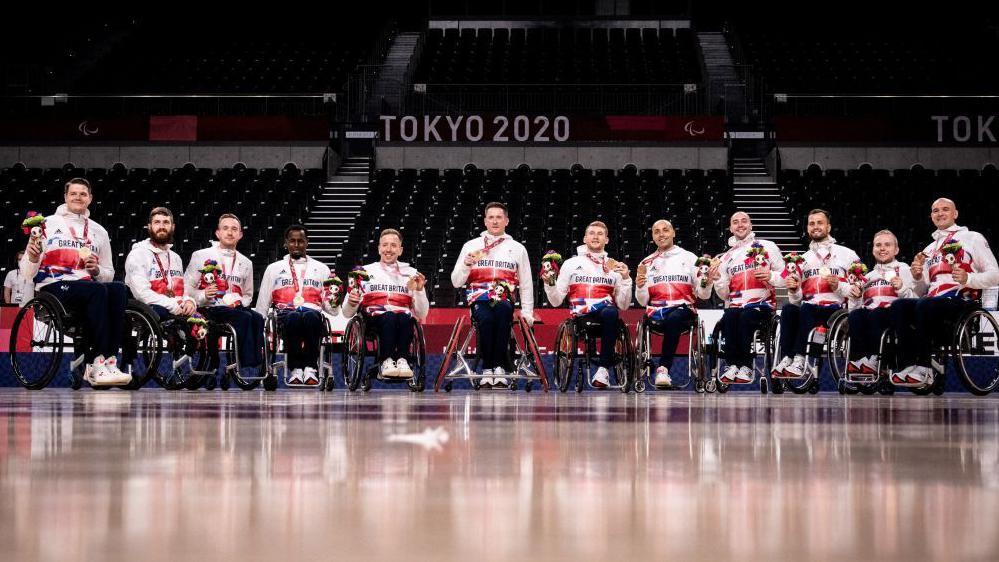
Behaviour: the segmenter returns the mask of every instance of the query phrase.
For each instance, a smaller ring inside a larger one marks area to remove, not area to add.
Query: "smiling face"
[[[656,245],[658,250],[662,251],[667,250],[672,247],[675,239],[675,230],[669,222],[664,220],[660,220],[655,223],[652,228],[652,239]]]
[[[402,252],[402,243],[398,236],[393,233],[389,233],[382,236],[379,241],[378,251],[382,262],[386,264],[395,264]]]
[[[877,262],[882,264],[892,262],[899,252],[898,243],[894,236],[889,234],[879,234],[874,239],[872,252]]]
[[[953,201],[945,198],[937,199],[932,205],[931,210],[931,219],[938,230],[944,230],[953,226],[958,218],[958,212]]]
[[[736,212],[730,219],[730,232],[734,235],[737,240],[744,240],[752,231],[752,223],[749,215],[744,212]]]
[[[829,237],[831,230],[831,224],[824,213],[815,213],[808,216],[807,231],[810,239],[814,241],[822,241]]]
[[[90,189],[84,184],[70,183],[66,189],[64,197],[65,204],[70,212],[76,214],[84,214],[88,208],[92,200],[92,195]]]
[[[587,229],[583,241],[589,251],[593,253],[599,253],[603,251],[609,240],[606,230],[599,226],[590,225]]]

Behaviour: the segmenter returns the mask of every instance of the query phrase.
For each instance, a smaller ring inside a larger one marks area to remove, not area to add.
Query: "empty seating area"
[[[678,229],[677,243],[696,253],[722,251],[727,234],[727,218],[734,210],[728,179],[724,170],[636,169],[633,165],[621,170],[579,168],[547,170],[522,167],[513,170],[497,169],[381,169],[374,173],[369,194],[347,242],[345,253],[337,263],[337,272],[342,275],[355,265],[377,261],[377,235],[383,228],[397,228],[403,232],[403,261],[409,261],[428,277],[428,283],[433,289],[431,299],[435,306],[454,306],[461,303],[449,277],[462,244],[483,232],[482,210],[489,201],[503,201],[510,209],[511,221],[507,232],[526,245],[534,269],[547,249],[554,249],[567,258],[573,256],[588,223],[598,219],[610,226],[609,255],[625,262],[634,270],[639,261],[654,250],[649,231],[654,220],[668,217]],[[544,302],[542,289],[538,285],[536,301]]]
[[[427,34],[422,57],[415,81],[432,84],[677,84],[699,82],[701,78],[700,65],[693,32],[689,29],[673,29],[539,28],[524,29],[430,29]]]
[[[779,176],[779,188],[801,231],[805,233],[806,213],[813,208],[824,208],[832,214],[833,230],[832,235],[838,242],[854,249],[868,264],[874,260],[871,256],[873,235],[881,229],[889,229],[899,238],[900,250],[899,259],[909,262],[915,253],[923,249],[930,241],[934,228],[929,216],[932,202],[941,196],[954,199],[959,211],[958,224],[982,233],[994,248],[999,241],[999,230],[994,219],[999,211],[999,202],[986,195],[999,189],[999,173],[990,165],[982,171],[971,169],[960,170],[950,169],[928,170],[922,168],[890,170],[865,168],[847,171],[834,169],[822,171],[816,166],[806,170],[782,170]]]
[[[265,17],[244,15],[150,18],[141,21],[134,32],[117,44],[71,86],[70,93],[317,93],[341,91],[348,74],[370,54],[382,20],[363,17],[333,20],[274,13]]]
[[[156,206],[166,206],[174,212],[176,225],[174,249],[186,260],[193,251],[206,247],[213,240],[218,215],[229,212],[241,217],[244,229],[240,250],[254,262],[254,271],[259,281],[265,266],[284,253],[281,247],[281,235],[286,225],[303,221],[308,212],[309,204],[321,191],[325,173],[318,169],[299,170],[291,164],[282,169],[254,169],[238,164],[234,167],[217,169],[199,168],[189,164],[181,168],[128,168],[120,164],[110,169],[80,169],[70,165],[54,169],[26,168],[20,165],[0,171],[0,199],[3,209],[0,225],[0,239],[11,254],[27,241],[19,226],[27,212],[52,213],[63,201],[63,185],[69,178],[86,177],[94,188],[94,200],[90,207],[92,218],[108,229],[115,257],[114,262],[119,279],[123,271],[124,261],[133,243],[145,238],[149,211]],[[13,256],[5,256],[4,268],[13,266]]]
[[[999,82],[995,75],[997,69],[993,54],[999,46],[996,36],[973,29],[949,30],[944,26],[929,30],[887,26],[872,30],[852,30],[847,27],[821,30],[796,31],[792,29],[770,30],[757,26],[738,33],[746,61],[764,78],[767,91],[779,93],[854,94],[993,94]]]

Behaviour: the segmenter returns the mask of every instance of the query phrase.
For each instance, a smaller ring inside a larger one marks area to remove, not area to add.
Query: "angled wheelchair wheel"
[[[573,372],[577,347],[571,321],[567,320],[560,324],[557,330],[555,341],[555,352],[553,376],[553,382],[560,392],[564,393],[568,391]]]
[[[62,367],[64,352],[66,348],[72,349],[72,344],[65,343],[63,320],[65,316],[64,308],[55,298],[43,293],[39,293],[18,311],[11,328],[9,344],[9,355],[14,376],[23,387],[30,390],[38,390],[46,387]]]
[[[159,373],[160,363],[163,358],[165,336],[158,318],[153,311],[144,304],[134,301],[129,301],[125,313],[124,336],[122,342],[122,363],[131,368],[132,381],[126,388],[134,390],[141,388],[152,378],[159,385],[165,387],[167,383],[165,378]]]
[[[953,346],[956,370],[963,385],[968,391],[977,396],[984,396],[994,391],[999,383],[999,323],[990,312],[983,310],[975,310],[966,314],[958,321]]]
[[[413,336],[410,348],[411,368],[414,374],[409,383],[410,390],[414,392],[423,392],[426,385],[426,350],[423,330],[421,325],[416,319],[412,319],[411,323],[413,331]]]
[[[345,384],[350,391],[356,391],[361,385],[364,374],[365,366],[366,344],[364,338],[364,328],[363,321],[358,315],[349,321],[344,333],[343,346],[341,362]]]

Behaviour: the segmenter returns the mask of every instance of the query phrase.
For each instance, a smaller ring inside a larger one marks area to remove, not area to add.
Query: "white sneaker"
[[[878,355],[872,355],[862,358],[859,362],[859,366],[862,373],[867,374],[876,374],[878,366]]]
[[[105,360],[103,356],[97,356],[92,363],[86,365],[83,377],[86,382],[90,384],[95,384],[95,377],[98,372],[106,371],[104,364]]]
[[[892,373],[891,378],[891,382],[894,384],[906,384],[908,379],[909,374],[918,367],[916,365],[912,365],[904,368],[899,371]]]
[[[482,373],[482,377],[479,381],[479,388],[491,388],[493,384],[493,378],[492,380],[493,373],[493,369],[483,369]]]
[[[120,370],[117,365],[117,361],[116,357],[111,357],[105,360],[104,365],[105,369],[109,372],[111,379],[115,382],[109,382],[104,384],[121,385],[127,385],[132,381],[132,377],[130,373],[127,373]]]
[[[596,371],[592,379],[591,384],[594,388],[607,388],[610,384],[609,377],[609,373],[606,368],[601,366]]]
[[[292,370],[289,376],[288,380],[288,384],[302,384],[303,382],[304,371],[300,367]]]
[[[736,378],[739,370],[739,367],[735,365],[729,365],[719,378],[721,383],[726,384],[732,384],[736,382]]]
[[[779,376],[783,374],[787,367],[790,366],[793,361],[791,357],[785,356],[774,366],[772,370],[772,374]]]
[[[507,388],[509,384],[505,376],[505,371],[502,367],[498,367],[493,370],[494,378],[491,385],[495,388]]]
[[[405,358],[400,358],[396,363],[397,372],[396,377],[408,379],[413,377],[413,372]]]
[[[672,381],[667,368],[663,366],[659,366],[656,370],[655,374],[654,383],[655,387],[668,387],[672,386]]]
[[[753,382],[753,373],[751,369],[747,366],[741,366],[735,376],[735,381],[740,384],[747,384]]]
[[[927,383],[933,374],[933,370],[931,368],[922,366],[915,366],[906,376],[906,382],[909,384],[923,384]]]
[[[304,384],[311,386],[315,386],[319,384],[318,374],[318,370],[313,367],[306,367],[304,370]]]
[[[398,372],[396,364],[394,360],[390,358],[386,358],[383,362],[380,369],[382,378],[391,378],[397,376],[397,372]]]
[[[805,357],[802,355],[796,355],[790,365],[785,368],[783,372],[790,376],[797,377],[803,377],[805,370]]]
[[[99,386],[112,386],[127,385],[131,380],[131,375],[118,371],[116,367],[116,359],[105,360],[103,356],[98,356],[92,364],[87,365],[84,375],[84,379],[92,385]]]

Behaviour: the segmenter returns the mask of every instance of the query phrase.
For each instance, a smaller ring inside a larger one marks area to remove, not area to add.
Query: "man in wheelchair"
[[[409,264],[398,261],[403,251],[401,233],[394,229],[385,229],[380,233],[378,249],[380,261],[363,266],[367,278],[349,291],[343,307],[343,315],[348,318],[353,317],[359,310],[372,325],[379,338],[378,348],[381,378],[409,379],[414,376],[408,357],[413,335],[411,319],[424,320],[429,312],[429,301],[425,291],[426,278]]]
[[[920,384],[926,382],[933,373],[931,358],[934,341],[938,339],[942,327],[954,322],[965,312],[978,306],[981,290],[999,285],[999,265],[985,238],[979,233],[957,225],[958,211],[954,202],[946,197],[933,201],[930,217],[937,230],[932,234],[933,241],[914,257],[911,267],[911,273],[915,281],[915,293],[923,297],[916,299],[899,299],[890,306],[891,325],[898,338],[900,360],[905,367],[893,375],[892,382],[896,384]]]
[[[329,267],[307,255],[308,233],[304,226],[295,224],[286,228],[283,239],[288,253],[284,258],[269,265],[264,272],[255,312],[266,317],[272,306],[276,311],[277,319],[287,355],[287,367],[290,371],[288,384],[319,385],[318,366],[321,341],[326,334],[326,326],[321,311],[331,311],[330,303],[324,299],[324,281],[331,276]]]
[[[728,366],[720,378],[723,384],[747,384],[753,381],[753,336],[773,314],[776,304],[775,286],[779,283],[784,269],[784,263],[779,248],[771,241],[756,238],[750,216],[741,210],[730,217],[730,236],[728,243],[730,249],[710,264],[708,274],[717,295],[725,301],[725,310],[721,322],[724,344],[724,351]]]
[[[255,368],[262,366],[263,355],[264,318],[250,307],[254,293],[253,263],[235,248],[243,236],[241,221],[234,215],[226,213],[220,216],[215,234],[217,239],[211,247],[199,250],[193,253],[185,274],[186,294],[194,298],[207,320],[231,326],[239,343],[239,366]]]
[[[111,247],[107,231],[100,225],[89,219],[89,206],[93,199],[90,183],[84,178],[73,178],[64,184],[64,204],[45,220],[37,235],[32,234],[19,265],[22,275],[27,279],[33,279],[36,290],[48,293],[60,301],[69,311],[79,313],[76,319],[81,322],[91,344],[84,354],[86,364],[83,378],[95,386],[128,385],[132,377],[118,368],[116,355],[121,348],[129,289],[121,282],[113,282],[114,274]]]
[[[171,250],[175,228],[173,213],[165,207],[156,207],[150,213],[147,228],[149,234],[148,238],[134,244],[125,261],[125,282],[135,299],[147,304],[163,322],[173,317],[188,318],[198,310],[193,298],[185,294],[184,271],[182,260],[178,254]],[[186,329],[180,328],[175,335],[178,341],[190,342]],[[190,351],[185,344],[185,351]]]
[[[880,343],[885,330],[889,327],[889,306],[899,298],[912,298],[914,282],[909,265],[896,260],[899,250],[897,237],[890,230],[882,230],[875,234],[873,242],[873,255],[877,263],[872,270],[850,287],[850,310],[848,321],[850,342],[847,374],[876,375],[879,361]]]
[[[696,255],[674,244],[675,230],[668,220],[659,220],[652,225],[652,238],[657,247],[656,252],[644,259],[638,266],[636,282],[636,298],[639,304],[645,306],[647,319],[661,330],[663,335],[659,365],[655,372],[654,385],[658,387],[669,387],[672,383],[669,373],[678,343],[683,332],[689,330],[691,323],[696,317],[695,298],[710,298],[711,289],[706,271],[699,273]]]
[[[574,319],[584,318],[599,325],[601,334],[600,355],[591,385],[596,388],[607,388],[610,384],[609,367],[613,368],[615,346],[619,331],[619,311],[629,308],[632,295],[632,282],[627,265],[608,257],[605,248],[609,240],[608,230],[604,222],[594,221],[586,228],[583,245],[577,248],[577,255],[563,263],[553,286],[546,278],[544,289],[551,306],[560,306],[568,295],[571,314]]]
[[[806,368],[805,353],[809,335],[816,326],[825,323],[834,312],[841,309],[849,296],[852,286],[847,281],[847,271],[852,264],[860,261],[859,257],[853,250],[837,244],[831,236],[831,220],[828,212],[821,209],[814,209],[807,214],[807,229],[810,240],[809,249],[804,255],[799,274],[789,272],[784,281],[788,291],[789,303],[782,308],[780,323],[780,361],[774,366],[773,376],[794,378],[804,376]]]
[[[510,222],[506,205],[498,202],[489,202],[484,209],[484,224],[486,228],[481,237],[465,242],[450,276],[454,287],[465,287],[466,300],[470,307],[478,330],[477,345],[480,353],[482,370],[479,388],[507,388],[509,383],[504,367],[513,323],[514,305],[513,292],[519,290],[522,317],[529,326],[534,324],[533,310],[534,306],[533,283],[527,249],[504,231]]]

